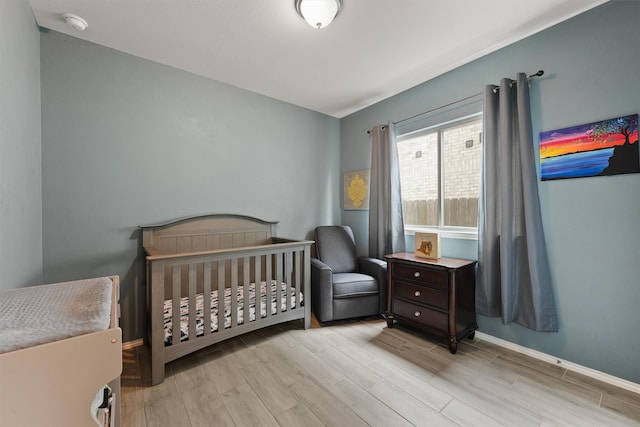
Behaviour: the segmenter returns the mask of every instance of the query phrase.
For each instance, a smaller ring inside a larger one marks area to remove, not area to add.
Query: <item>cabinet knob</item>
[[[416,311],[414,314],[415,317],[419,317],[421,315],[420,311]]]
[[[421,294],[419,290],[416,290],[414,294],[415,297],[419,297]]]
[[[420,278],[420,273],[421,272],[418,271],[414,272],[414,277],[418,278],[419,276]]]

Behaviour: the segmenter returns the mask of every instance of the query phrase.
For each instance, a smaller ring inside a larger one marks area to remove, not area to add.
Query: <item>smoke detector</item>
[[[84,31],[88,27],[88,23],[82,18],[74,14],[70,13],[64,13],[62,16],[67,24],[76,30],[80,31]]]

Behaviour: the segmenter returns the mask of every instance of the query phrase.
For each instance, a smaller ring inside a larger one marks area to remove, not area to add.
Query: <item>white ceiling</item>
[[[343,10],[331,25],[321,30],[313,29],[296,13],[293,0],[29,0],[40,26],[150,60],[223,82],[299,106],[340,118],[398,93],[601,4],[606,0],[343,0]],[[90,24],[83,33],[66,26],[61,13],[76,13]]]

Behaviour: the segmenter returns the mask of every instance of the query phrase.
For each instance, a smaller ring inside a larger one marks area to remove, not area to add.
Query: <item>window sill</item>
[[[404,234],[407,235],[414,236],[416,232],[424,232],[439,233],[442,238],[454,239],[469,240],[478,240],[478,234],[477,229],[471,228],[448,228],[426,227],[406,226],[404,230]]]

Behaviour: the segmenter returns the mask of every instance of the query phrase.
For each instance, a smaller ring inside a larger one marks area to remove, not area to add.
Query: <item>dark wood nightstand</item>
[[[388,263],[388,300],[387,323],[389,328],[393,327],[394,320],[405,323],[435,336],[446,339],[451,353],[455,354],[457,350],[457,343],[465,337],[473,338],[477,327],[475,309],[475,271],[476,261],[442,257],[436,260],[420,258],[411,253],[397,253],[384,256]]]

